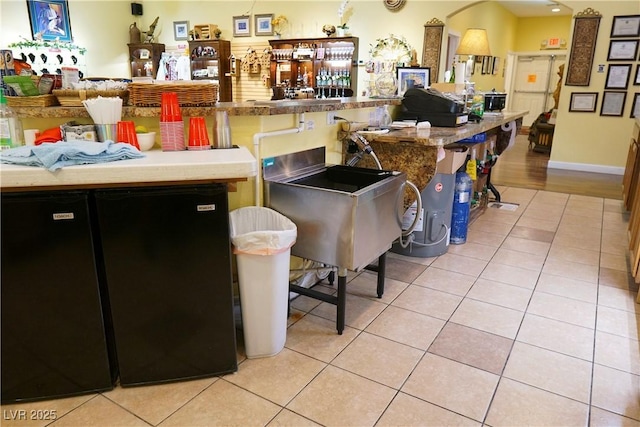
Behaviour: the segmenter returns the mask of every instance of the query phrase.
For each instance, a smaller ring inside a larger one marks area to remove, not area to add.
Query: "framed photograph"
[[[625,16],[613,16],[613,22],[611,32],[611,38],[620,37],[640,37],[640,15],[627,15]]]
[[[251,35],[250,20],[250,16],[233,16],[233,37],[248,37]]]
[[[627,93],[628,92],[609,92],[605,91],[603,94],[603,98],[600,113],[601,116],[622,116]]]
[[[481,74],[485,75],[486,74],[490,74],[490,68],[492,64],[492,57],[490,56],[483,56],[482,59],[482,70]]]
[[[272,14],[257,14],[254,16],[255,20],[255,36],[268,36],[273,35],[274,31],[273,29],[272,22],[274,15]]]
[[[497,75],[498,74],[500,59],[499,57],[493,57],[492,72],[493,75]]]
[[[42,40],[51,41],[58,39],[62,42],[72,42],[72,37],[70,23],[69,12],[67,0],[27,0],[27,4],[29,15],[31,30],[33,39],[41,38]]]
[[[187,21],[174,21],[173,23],[174,35],[174,39],[178,41],[179,40],[188,40],[189,26],[189,22]]]
[[[397,70],[398,94],[401,97],[408,89],[415,88],[428,88],[430,85],[430,67],[420,67],[402,68],[398,67]]]
[[[636,57],[638,52],[638,48],[639,40],[611,40],[610,43],[607,58],[608,61],[634,61]]]
[[[626,89],[630,78],[632,64],[618,65],[611,65],[611,63],[608,67],[607,77],[606,78],[605,89]]]
[[[633,83],[633,85],[640,85],[640,65],[639,63],[636,67],[635,77]]]
[[[630,118],[633,118],[640,117],[640,93],[635,93],[634,95],[633,102],[630,115]]]
[[[598,93],[596,92],[572,92],[571,95],[569,111],[572,112],[595,112],[597,103]]]

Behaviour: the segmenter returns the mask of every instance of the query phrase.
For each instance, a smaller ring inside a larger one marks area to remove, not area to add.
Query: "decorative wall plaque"
[[[425,29],[424,34],[422,62],[420,66],[430,68],[431,82],[437,82],[439,74],[439,64],[443,37],[444,23],[437,18],[433,18],[424,25]]]
[[[579,12],[575,17],[574,30],[565,85],[570,86],[587,86],[589,85],[599,25],[602,15],[597,11],[591,8],[587,8],[584,12]]]

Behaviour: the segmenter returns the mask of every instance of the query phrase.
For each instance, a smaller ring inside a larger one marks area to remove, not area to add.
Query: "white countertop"
[[[257,175],[257,161],[245,146],[228,149],[216,149],[201,151],[163,151],[156,149],[144,152],[144,158],[87,165],[69,166],[50,173],[46,168],[0,164],[0,189],[46,189],[54,187],[70,187],[119,186],[127,184],[172,183],[219,180],[224,181],[240,181]]]

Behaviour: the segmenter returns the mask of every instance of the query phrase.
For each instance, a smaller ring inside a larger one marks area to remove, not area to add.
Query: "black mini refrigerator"
[[[234,322],[227,189],[225,184],[200,185],[96,190],[94,194],[101,234],[106,280],[110,300],[121,385],[130,386],[203,377],[237,371],[235,327]]]
[[[112,389],[116,379],[115,360],[108,353],[114,349],[108,345],[108,318],[102,314],[109,309],[99,279],[99,265],[96,261],[88,192],[58,192],[41,193],[3,193],[1,199],[1,385],[2,403],[55,398]]]

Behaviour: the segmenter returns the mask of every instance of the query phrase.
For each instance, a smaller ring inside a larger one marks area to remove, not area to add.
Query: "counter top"
[[[292,100],[288,99],[275,101],[265,100],[248,101],[240,103],[232,102],[219,102],[209,107],[181,107],[183,116],[214,116],[216,111],[226,111],[231,116],[262,116],[314,112],[332,111],[374,107],[388,105],[401,105],[401,98],[379,98],[354,97],[348,98],[308,99]],[[90,117],[84,107],[73,107],[57,106],[55,107],[12,107],[21,118],[77,118]],[[160,117],[160,107],[147,107],[125,106],[122,113],[124,117]]]
[[[226,149],[215,149],[203,151],[178,151],[164,152],[159,149],[144,152],[145,158],[134,159],[87,165],[69,166],[54,172],[38,167],[0,164],[0,182],[2,190],[24,190],[78,187],[95,187],[175,183],[186,183],[220,181],[234,182],[241,181],[257,175],[257,161],[246,147]]]

